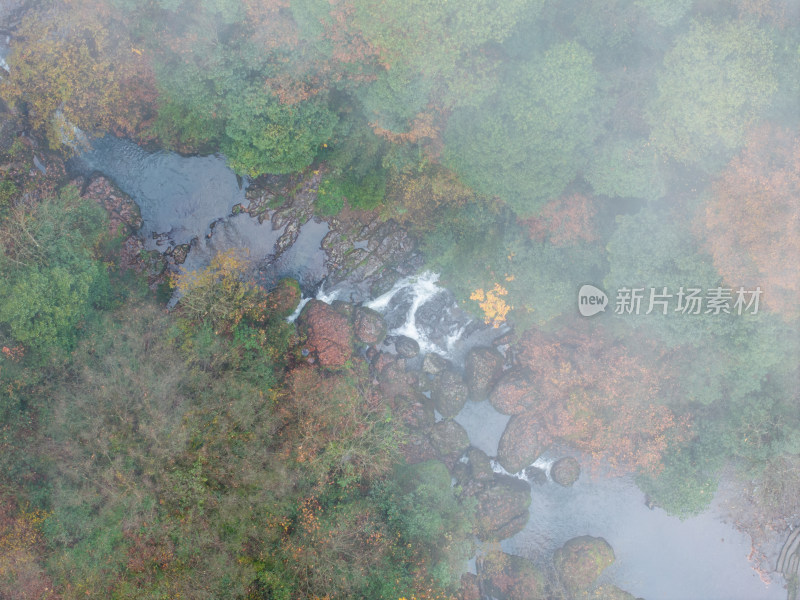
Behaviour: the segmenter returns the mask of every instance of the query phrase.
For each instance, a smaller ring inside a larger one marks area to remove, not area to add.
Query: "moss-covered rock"
[[[520,371],[512,369],[503,374],[489,397],[490,402],[495,409],[504,414],[513,415],[521,414],[532,408],[536,400],[532,385]]]
[[[588,590],[604,570],[614,562],[615,556],[612,548],[603,538],[587,536],[581,536],[567,541],[562,548],[558,549],[553,556],[553,560],[556,571],[563,585],[571,595],[575,596],[584,591]]]
[[[494,598],[501,600],[543,600],[547,598],[545,586],[545,576],[532,562],[522,557],[499,552],[492,552],[478,562],[479,579],[484,582],[484,592]]]
[[[573,485],[580,475],[581,469],[580,465],[576,459],[572,457],[565,457],[555,462],[552,467],[551,472],[551,476],[554,481],[560,485],[567,487]]]

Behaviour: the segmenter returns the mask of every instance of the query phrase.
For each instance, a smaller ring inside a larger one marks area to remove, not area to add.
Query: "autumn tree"
[[[592,199],[580,194],[567,194],[548,202],[536,216],[523,220],[522,224],[526,226],[531,237],[535,240],[542,241],[546,240],[555,246],[564,246],[571,245],[581,242],[594,242],[598,240],[597,225],[595,221],[598,208]]]
[[[618,344],[601,328],[590,330],[566,330],[557,334],[547,334],[535,329],[526,333],[521,342],[519,359],[521,367],[526,368],[535,399],[522,410],[536,424],[539,441],[545,446],[559,439],[584,451],[595,459],[605,461],[614,466],[649,472],[658,472],[670,443],[678,443],[687,439],[688,422],[674,414],[659,398],[659,375],[656,369]]]
[[[651,126],[651,142],[665,155],[685,164],[694,163],[711,170],[727,159],[743,143],[747,129],[755,123],[777,89],[774,57],[774,45],[765,31],[747,22],[723,22],[718,24],[704,21],[694,23],[689,32],[678,37],[672,49],[665,55],[663,68],[658,79],[658,93],[650,105],[647,118]]]
[[[796,133],[776,126],[766,125],[751,132],[747,145],[739,156],[735,157],[713,186],[712,196],[700,217],[702,235],[716,267],[730,287],[762,288],[764,305],[787,318],[795,318],[798,314],[797,296],[800,291],[800,278],[797,271],[797,261],[800,256],[800,225],[797,216],[800,211],[800,139]]]
[[[0,85],[0,95],[14,106],[27,106],[32,126],[45,133],[52,148],[60,147],[63,139],[74,139],[73,125],[92,133],[112,132],[122,135],[139,134],[154,108],[155,91],[150,59],[107,3],[100,0],[64,0],[28,11],[17,32],[13,51],[9,57],[10,77]]]

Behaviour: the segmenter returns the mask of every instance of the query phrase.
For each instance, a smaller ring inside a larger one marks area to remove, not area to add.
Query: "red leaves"
[[[729,285],[751,289],[760,286],[764,292],[762,299],[766,306],[790,318],[798,316],[797,295],[800,291],[800,274],[797,269],[797,261],[800,254],[800,141],[795,133],[768,125],[753,131],[746,147],[740,155],[732,160],[713,188],[713,197],[701,219],[701,236],[708,240],[706,246],[713,257],[715,266]]]
[[[565,246],[574,244],[578,242],[592,242],[598,239],[594,221],[597,210],[592,201],[585,196],[577,194],[556,198],[546,204],[537,216],[522,221],[528,228],[531,238],[541,241],[548,240],[555,246]]]

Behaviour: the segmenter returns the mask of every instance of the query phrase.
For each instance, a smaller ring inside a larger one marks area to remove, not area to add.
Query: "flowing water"
[[[642,493],[631,480],[584,473],[572,488],[562,488],[548,477],[542,484],[532,484],[531,518],[524,531],[502,542],[504,550],[540,561],[570,538],[582,535],[603,536],[613,547],[618,560],[602,577],[647,600],[783,600],[785,593],[780,582],[765,587],[747,560],[751,548],[749,538],[719,518],[720,510],[713,505],[705,514],[683,521],[646,507]],[[353,282],[326,289],[324,253],[319,246],[328,229],[327,224],[310,221],[303,226],[295,244],[275,262],[275,244],[283,230],[273,230],[268,219],[261,224],[246,214],[230,215],[232,207],[244,200],[244,190],[221,157],[184,157],[165,152],[149,154],[128,141],[106,138],[95,141],[93,149],[81,155],[78,166],[85,172],[99,171],[109,177],[139,204],[144,222],[141,232],[149,247],[191,243],[185,269],[204,267],[215,253],[235,247],[248,253],[254,264],[254,275],[268,285],[285,275],[298,278],[307,300],[312,295],[326,302],[349,295]],[[366,303],[384,315],[391,335],[405,335],[418,340],[423,352],[435,352],[449,358],[459,368],[470,347],[489,345],[506,330],[488,327],[473,321],[457,307],[451,294],[439,285],[436,273],[424,273],[400,280],[390,291]],[[465,427],[473,444],[491,456],[496,455],[498,443],[509,417],[499,413],[487,402],[469,402],[455,420]],[[545,456],[533,465],[547,471],[558,455]]]

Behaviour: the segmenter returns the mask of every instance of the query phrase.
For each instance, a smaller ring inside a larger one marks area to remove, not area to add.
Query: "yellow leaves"
[[[499,327],[505,320],[508,312],[512,307],[506,303],[502,297],[508,294],[507,288],[502,287],[499,283],[495,283],[493,288],[487,291],[480,288],[476,290],[470,295],[470,299],[478,302],[481,309],[484,313],[484,320],[486,324],[490,324],[495,328]]]

